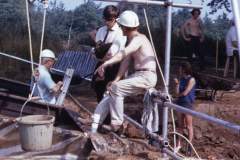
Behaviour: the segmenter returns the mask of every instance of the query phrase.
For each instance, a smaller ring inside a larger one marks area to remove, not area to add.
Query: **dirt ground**
[[[202,159],[240,159],[240,144],[239,133],[233,131],[216,125],[211,123],[204,122],[196,118],[193,119],[194,133],[194,146],[197,152]],[[198,111],[201,112],[201,105],[209,105],[210,108],[216,106],[217,109],[212,112],[207,112],[208,115],[212,116],[231,123],[238,125],[240,125],[240,111],[239,107],[240,101],[240,92],[232,93],[225,93],[221,101],[222,102],[216,102],[211,99],[210,93],[205,96],[204,92],[201,92],[194,103],[194,107],[198,105]],[[96,95],[93,89],[88,84],[87,86],[76,89],[72,94],[83,106],[93,113],[97,105]],[[139,95],[134,95],[134,96],[125,98],[125,114],[135,120],[141,123],[141,119],[143,107],[142,98],[144,93],[139,93]],[[142,145],[138,146],[130,145],[131,154],[115,157],[114,159],[160,159],[161,156],[155,147],[142,147],[145,149],[139,149]],[[178,74],[178,64],[176,63],[172,65],[171,63],[169,93],[173,94],[175,86],[173,83],[172,78],[176,75],[180,78]],[[112,155],[108,155],[104,153],[100,152],[95,152],[90,154],[88,159],[112,159]],[[223,69],[216,72],[214,67],[209,65],[210,66],[206,66],[207,70],[206,74],[214,76],[222,77],[223,73]],[[162,79],[158,70],[158,81],[155,89],[163,91],[164,88]],[[138,141],[138,144],[147,145],[147,140],[136,138],[128,138],[128,140],[132,142]],[[171,117],[170,110],[169,111],[169,115],[168,132],[173,132],[173,125]],[[185,155],[185,141],[183,141],[183,146],[179,153]],[[171,140],[169,145],[173,146],[173,135],[169,135],[168,138]],[[239,81],[239,79],[233,79],[231,73],[228,74],[229,79]],[[185,127],[184,134],[187,138],[187,130]],[[158,134],[161,134],[161,130],[162,126],[160,125]],[[223,91],[218,91],[217,95],[220,96]],[[237,85],[235,85],[233,89],[240,87]],[[175,118],[176,128],[177,132],[177,121]],[[196,63],[196,73],[198,66]],[[192,157],[197,157],[194,153]],[[130,73],[134,71],[131,68]],[[162,116],[160,111],[160,120]],[[135,149],[138,148],[138,151]],[[220,109],[218,108],[220,105]],[[127,137],[130,135],[126,135]]]

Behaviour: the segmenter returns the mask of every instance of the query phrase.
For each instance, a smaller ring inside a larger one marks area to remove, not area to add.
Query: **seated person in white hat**
[[[101,125],[110,110],[111,116],[111,127],[113,131],[117,132],[117,134],[121,134],[122,126],[124,118],[124,96],[130,96],[136,93],[144,91],[150,88],[155,87],[157,80],[155,55],[151,44],[147,37],[137,31],[139,25],[139,21],[138,17],[135,12],[129,11],[124,11],[121,15],[117,21],[119,24],[123,32],[123,35],[129,37],[129,43],[127,47],[116,54],[110,59],[106,61],[96,70],[95,75],[97,71],[101,77],[102,76],[107,66],[112,65],[116,63],[121,62],[120,68],[115,79],[107,84],[106,88],[110,93],[105,93],[104,97],[97,107],[94,113],[100,115],[99,125],[100,123]],[[134,61],[134,65],[135,73],[122,80],[121,79],[129,67],[133,59]],[[86,124],[93,121],[90,117],[86,119],[78,119]]]
[[[39,101],[45,102],[47,103],[54,104],[56,103],[56,99],[55,94],[61,87],[63,84],[60,80],[57,84],[53,81],[49,72],[53,65],[56,58],[55,59],[55,54],[50,50],[46,49],[41,52],[41,64],[38,69],[40,74],[39,77],[38,84],[43,100],[39,99]],[[36,86],[33,93],[34,98],[36,96],[40,96],[39,93],[38,89]],[[30,90],[32,91],[34,83],[34,79],[32,75],[31,79],[31,83]]]

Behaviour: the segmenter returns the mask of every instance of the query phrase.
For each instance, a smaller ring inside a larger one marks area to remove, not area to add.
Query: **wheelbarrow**
[[[207,94],[207,92],[211,92],[211,97],[213,101],[221,102],[219,101],[221,101],[224,94],[227,93],[235,93],[240,90],[240,88],[235,89],[237,90],[232,90],[233,86],[240,84],[236,82],[222,78],[205,74],[193,72],[192,75],[196,80],[196,82],[197,82],[195,91],[205,91],[205,97]],[[225,90],[221,95],[221,96],[218,100],[217,95],[217,91],[220,90]]]

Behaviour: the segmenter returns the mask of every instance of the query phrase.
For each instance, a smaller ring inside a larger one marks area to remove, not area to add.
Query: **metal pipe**
[[[136,122],[132,119],[124,114],[124,118],[133,124],[138,128],[142,130],[143,128],[143,126]]]
[[[0,52],[0,55],[3,55],[14,59],[29,63],[31,64],[31,61],[26,60],[18,57],[14,56],[4,53]],[[65,71],[60,70],[53,68],[49,69],[52,71],[52,70],[57,72],[64,73],[65,75]],[[92,81],[92,79],[88,78],[84,78],[85,80]],[[38,66],[40,64],[33,62],[33,64]]]
[[[165,87],[165,91],[168,92],[169,88],[169,84],[170,66],[170,60],[171,42],[171,37],[172,19],[172,6],[170,5],[167,6],[166,28],[166,32],[165,49],[165,59],[164,76],[166,86]],[[163,109],[163,115],[162,130],[162,134],[165,139],[167,135],[168,113],[168,107],[164,106]],[[163,153],[162,158],[165,159],[167,158],[167,155]],[[172,4],[172,0],[171,0],[166,1],[170,4],[171,2]]]
[[[168,117],[168,107],[164,106],[163,107],[163,115],[162,130],[162,134],[164,138],[167,136],[167,131]]]
[[[171,95],[168,95],[167,93],[159,91],[156,91],[152,92],[152,94],[153,95],[160,98],[161,99],[165,99],[163,100],[169,101],[171,99]],[[169,98],[169,96],[170,96],[170,97]]]
[[[167,88],[164,89],[168,91],[169,87],[169,83],[170,67],[170,59],[171,43],[171,36],[172,20],[172,6],[168,6],[167,10],[166,25],[166,32],[165,49],[165,60],[164,77],[166,85]],[[168,0],[168,3],[171,3],[172,1],[173,0]]]
[[[159,137],[156,133],[150,132],[152,131],[147,130],[147,134],[148,134],[154,139],[162,143],[162,145],[163,143],[165,147],[168,147],[169,143],[166,139]],[[143,130],[143,126],[138,123],[129,117],[124,114],[124,118],[134,125],[138,128],[142,130]]]
[[[2,55],[15,59],[25,62],[26,62],[31,64],[31,61],[26,60],[15,56],[0,52],[0,55]],[[52,70],[66,74],[65,73],[65,72],[54,68],[51,68],[51,70]],[[33,64],[38,66],[40,64],[33,62]]]
[[[238,49],[240,52],[240,29],[239,31],[240,25],[240,20],[239,11],[238,4],[238,0],[232,0],[232,6],[233,14],[234,22],[236,30],[237,37]],[[239,51],[239,55],[240,57],[240,53]],[[240,58],[239,61],[240,63]]]
[[[163,152],[165,153],[175,160],[183,160],[183,159],[172,152],[166,148],[163,148],[162,151]]]
[[[168,107],[163,106],[163,115],[162,130],[162,134],[165,139],[167,135],[167,131],[168,119]],[[167,156],[164,152],[162,155],[162,159],[166,159],[167,157]]]
[[[166,148],[162,148],[162,150],[161,151],[167,154],[172,158],[175,160],[183,160],[183,159],[172,152]],[[161,145],[155,141],[153,141],[152,144],[158,148],[161,148]]]
[[[195,89],[195,91],[203,91],[212,92],[212,90],[202,89]]]
[[[151,1],[145,0],[147,1],[137,0],[93,0],[96,1],[102,1],[113,2],[124,3],[131,4],[146,5],[161,6],[165,6],[165,3],[162,1]],[[202,5],[198,5],[186,4],[172,3],[171,6],[174,7],[188,8],[192,8],[201,9],[204,7]]]
[[[169,142],[165,139],[163,139],[156,134],[157,133],[152,133],[152,132],[148,130],[148,134],[154,139],[162,143],[164,147],[168,147],[169,146]],[[68,96],[79,106],[91,115],[93,115],[93,113],[92,113],[80,104],[69,92],[67,92]],[[138,128],[142,130],[143,128],[143,126],[136,122],[132,119],[124,114],[124,118],[134,125]],[[156,141],[157,145],[154,146],[160,147],[161,145],[157,142]]]
[[[233,130],[239,133],[240,129],[240,126],[218,119],[207,115],[196,111],[187,109],[178,105],[168,102],[163,102],[162,100],[155,98],[154,97],[153,102],[161,104],[164,104],[164,106],[167,106],[173,109],[189,115],[191,115],[198,118],[205,120],[209,122],[217,124],[229,129]]]
[[[203,5],[199,5],[187,4],[173,3],[173,7],[186,8],[191,8],[192,9],[193,8],[198,9],[202,9],[203,7]]]

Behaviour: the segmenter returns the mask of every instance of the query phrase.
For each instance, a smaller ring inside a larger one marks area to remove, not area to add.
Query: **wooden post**
[[[134,11],[137,15],[138,4],[134,4]]]
[[[218,65],[218,40],[217,38],[216,47],[216,71],[217,73]]]

